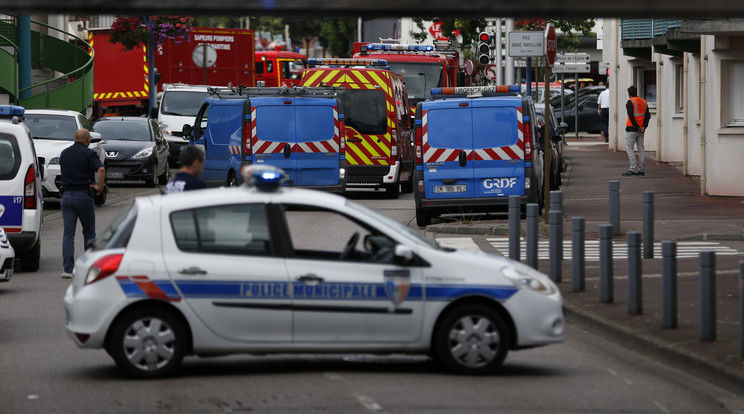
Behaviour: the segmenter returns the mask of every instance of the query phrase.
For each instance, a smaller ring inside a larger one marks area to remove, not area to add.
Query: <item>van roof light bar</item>
[[[315,58],[307,60],[308,66],[343,66],[347,67],[352,66],[362,66],[383,67],[388,66],[388,61],[381,59],[362,59],[340,58]]]
[[[432,88],[431,93],[434,96],[443,96],[447,95],[450,96],[461,96],[476,97],[493,95],[514,94],[520,92],[520,86],[516,85],[499,85],[497,86],[481,86],[459,87],[452,87]]]
[[[422,44],[400,44],[374,43],[370,43],[364,46],[369,51],[400,51],[423,52],[429,52],[434,51],[434,45]]]

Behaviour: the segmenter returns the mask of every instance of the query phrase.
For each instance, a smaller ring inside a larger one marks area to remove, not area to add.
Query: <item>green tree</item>
[[[349,57],[352,51],[354,35],[356,31],[356,18],[339,18],[337,19],[328,19],[320,21],[320,31],[318,36],[321,44],[330,51],[331,55],[338,57]]]
[[[435,17],[428,20],[441,24],[441,30],[443,34],[453,40],[455,40],[452,32],[458,29],[462,37],[462,41],[463,47],[477,41],[477,37],[481,30],[486,27],[486,22],[484,18],[454,18],[442,19]],[[410,32],[411,37],[420,42],[426,41],[428,35],[428,29],[425,25],[426,19],[417,17],[412,19],[418,30]]]
[[[285,22],[289,25],[292,39],[301,39],[303,48],[307,51],[308,57],[312,57],[311,52],[314,48],[315,37],[320,33],[321,27],[321,21],[316,19],[298,18],[284,18]]]

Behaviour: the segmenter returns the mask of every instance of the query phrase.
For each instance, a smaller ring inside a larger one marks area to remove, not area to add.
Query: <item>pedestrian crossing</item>
[[[698,258],[701,251],[713,251],[718,255],[743,255],[742,252],[714,241],[678,241],[676,258],[680,259],[691,258]],[[440,246],[472,251],[482,251],[470,237],[459,237],[453,238],[441,237],[436,239]],[[490,237],[485,240],[503,256],[509,257],[509,237]],[[599,261],[599,240],[585,240],[585,262]],[[628,244],[624,242],[613,242],[613,260],[628,259]],[[538,240],[538,260],[549,260],[549,240]],[[572,240],[563,240],[563,258],[568,259],[572,258]],[[520,261],[526,261],[526,238],[520,238]],[[660,259],[662,255],[660,242],[656,242],[653,247],[655,259]]]

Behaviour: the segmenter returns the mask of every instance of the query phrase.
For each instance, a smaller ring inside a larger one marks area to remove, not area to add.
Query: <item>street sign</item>
[[[498,68],[497,65],[493,64],[488,64],[484,69],[484,76],[489,80],[493,81],[497,79]]]
[[[513,31],[509,33],[508,51],[508,55],[514,57],[539,57],[544,56],[544,45],[545,41],[543,32],[537,31]]]
[[[465,64],[465,68],[464,66],[465,71],[468,75],[472,75],[474,66],[472,60],[468,60]]]
[[[546,27],[544,35],[544,54],[546,58],[548,66],[554,66],[557,50],[557,42],[554,25],[548,24]]]
[[[561,63],[559,64],[555,64],[552,69],[553,73],[587,73],[591,72],[589,63]]]
[[[441,22],[433,22],[429,28],[429,33],[438,41],[446,41],[450,38],[444,35],[441,28],[442,24]],[[456,37],[460,36],[460,29],[456,29],[452,31],[452,35]]]
[[[567,63],[571,62],[582,63],[590,61],[590,56],[586,53],[562,53],[556,55],[556,60],[555,58],[556,63]]]

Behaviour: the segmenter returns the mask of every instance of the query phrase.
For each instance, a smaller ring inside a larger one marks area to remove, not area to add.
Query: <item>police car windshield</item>
[[[387,118],[385,96],[381,90],[348,90],[345,92],[344,107],[345,126],[355,129],[358,133],[368,135],[385,134],[387,131]]]
[[[161,106],[161,112],[166,115],[181,116],[188,116],[195,117],[197,114],[202,104],[209,96],[208,92],[204,91],[180,91],[168,90],[163,95]]]
[[[391,71],[401,74],[405,82],[409,100],[421,101],[431,97],[431,88],[442,87],[442,76],[443,68],[442,64],[436,63],[393,62],[389,62]]]
[[[57,115],[25,114],[25,123],[29,129],[33,138],[40,139],[48,139],[68,141],[73,141],[75,133],[78,128],[74,118],[70,116]]]
[[[421,235],[421,234],[399,222],[393,219],[363,205],[347,199],[346,205],[351,208],[359,211],[374,218],[397,231],[397,234],[403,235],[403,236],[420,244],[424,244],[433,248],[441,249],[439,245],[434,241],[426,238]]]

